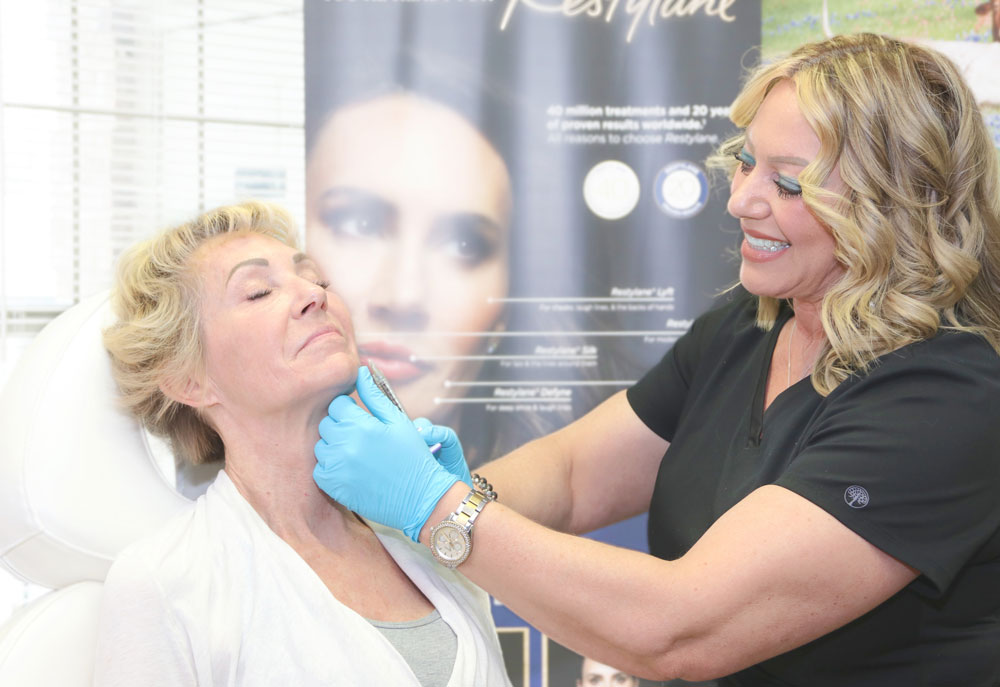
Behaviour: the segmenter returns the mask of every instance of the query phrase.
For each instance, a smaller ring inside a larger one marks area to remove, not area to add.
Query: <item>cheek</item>
[[[734,210],[737,195],[740,184],[741,175],[737,172],[733,176],[731,180],[729,197],[727,200],[727,212],[734,217],[738,217],[738,213]]]
[[[207,334],[203,339],[206,374],[221,388],[231,390],[241,387],[253,386],[254,379],[261,375],[270,358],[264,342],[269,340],[264,336],[243,337],[229,336],[224,332],[215,331]]]
[[[328,299],[328,308],[334,316],[342,325],[348,338],[353,342],[355,341],[355,330],[352,316],[348,305],[339,292],[333,292]]]
[[[504,305],[497,300],[505,297],[508,291],[506,264],[494,260],[470,271],[453,265],[439,266],[431,272],[431,296],[426,305],[432,320],[439,324],[433,328],[466,331],[485,331],[493,328],[502,313]]]
[[[375,257],[378,252],[375,246],[365,246],[349,241],[339,243],[330,242],[315,252],[311,251],[311,255],[318,261],[329,281],[331,290],[337,294],[346,306],[347,310],[356,317],[361,314],[366,298],[378,276],[378,270],[364,266],[375,264]]]

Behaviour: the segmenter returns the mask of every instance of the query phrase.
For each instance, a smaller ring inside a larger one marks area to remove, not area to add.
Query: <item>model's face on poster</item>
[[[638,687],[638,678],[612,667],[589,658],[583,658],[581,670],[581,677],[577,681],[577,687]]]
[[[509,176],[503,160],[481,134],[452,110],[411,96],[394,94],[346,107],[333,114],[321,130],[311,152],[308,168],[307,245],[353,314],[362,360],[373,359],[390,381],[409,414],[446,422],[454,405],[435,404],[435,397],[460,395],[445,383],[474,379],[482,362],[467,358],[485,352],[492,332],[502,328],[503,299],[508,290],[508,232],[511,197]],[[485,332],[481,335],[454,336],[447,333]]]

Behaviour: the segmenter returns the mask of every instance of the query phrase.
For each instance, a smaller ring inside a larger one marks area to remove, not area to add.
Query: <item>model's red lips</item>
[[[363,344],[359,346],[359,355],[363,365],[372,360],[391,384],[403,384],[421,376],[429,370],[430,366],[426,364],[413,361],[413,353],[408,347],[381,341],[376,341]]]

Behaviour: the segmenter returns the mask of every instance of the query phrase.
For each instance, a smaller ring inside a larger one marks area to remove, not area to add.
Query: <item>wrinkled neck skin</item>
[[[318,424],[326,414],[326,402],[317,404],[265,413],[247,409],[232,410],[220,404],[212,408],[211,417],[224,442],[226,451],[225,470],[238,490],[276,534],[291,545],[320,543],[328,548],[337,549],[348,544],[351,534],[357,534],[359,528],[368,529],[352,513],[321,491],[311,476],[316,463],[313,451],[318,435]]]
[[[796,337],[801,337],[803,344],[826,342],[826,335],[823,328],[821,316],[822,300],[817,301],[792,298],[792,303],[795,319],[797,320]]]

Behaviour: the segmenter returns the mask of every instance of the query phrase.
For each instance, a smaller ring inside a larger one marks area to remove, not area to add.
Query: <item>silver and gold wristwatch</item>
[[[472,489],[459,506],[450,516],[431,529],[430,536],[430,548],[435,559],[448,568],[456,568],[468,558],[472,548],[471,531],[476,519],[485,506],[491,499],[482,492]]]

